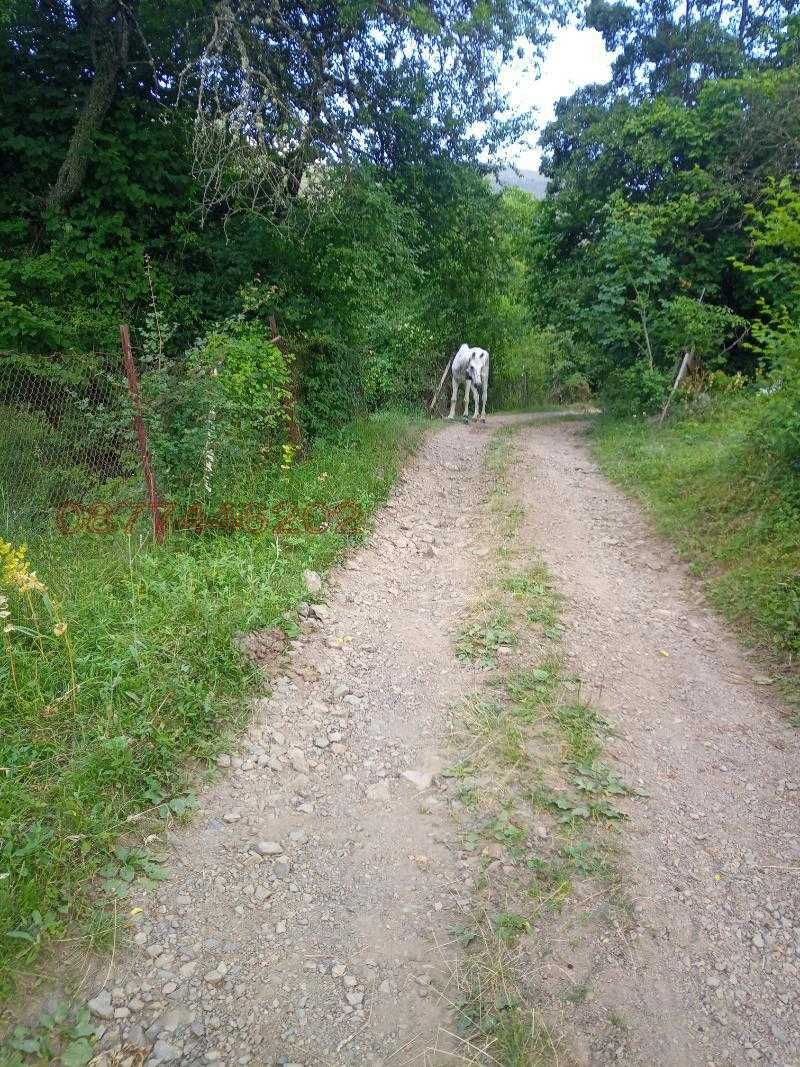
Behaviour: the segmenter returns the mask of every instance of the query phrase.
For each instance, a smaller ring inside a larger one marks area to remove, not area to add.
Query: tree
[[[87,169],[90,145],[112,105],[117,89],[118,82],[127,67],[131,29],[129,7],[120,0],[73,0],[71,7],[76,25],[88,48],[88,55],[93,73],[63,161],[55,181],[46,197],[47,208],[59,211],[72,201],[81,188]]]
[[[217,0],[209,14],[206,46],[185,73],[192,82],[196,160],[207,209],[233,202],[270,206],[297,195],[308,167],[322,161],[369,162],[390,168],[419,162],[441,153],[456,161],[477,159],[482,146],[518,136],[523,122],[501,118],[505,101],[499,89],[499,68],[523,36],[537,49],[545,41],[548,20],[562,14],[560,0],[539,4],[508,0],[498,4],[463,0],[408,0],[354,4],[349,0],[327,0],[323,3]]]
[[[723,6],[711,28],[711,8],[702,1],[679,11],[651,2],[630,6],[592,0],[587,17],[620,52],[611,82],[587,87],[558,103],[555,119],[542,134],[543,170],[550,179],[548,197],[537,214],[532,233],[532,255],[538,267],[528,298],[540,324],[558,330],[588,356],[585,366],[595,386],[613,392],[617,409],[644,411],[657,404],[665,379],[683,351],[691,351],[709,367],[719,358],[727,369],[753,373],[757,364],[744,319],[758,337],[759,305],[752,278],[734,266],[748,257],[747,204],[763,204],[771,183],[796,174],[800,150],[800,65],[796,63],[798,31],[788,5]]]
[[[776,59],[790,18],[797,8],[796,0],[687,0],[677,6],[668,0],[640,0],[632,5],[615,0],[589,0],[585,14],[586,25],[603,34],[607,49],[619,52],[613,64],[611,87],[615,93],[637,96],[662,93],[679,96],[688,103],[708,79],[738,77],[752,61],[763,65]]]
[[[195,168],[206,211],[226,211],[243,204],[273,209],[296,196],[309,166],[318,163],[371,161],[389,167],[446,152],[454,160],[477,160],[481,147],[517,136],[525,120],[504,117],[498,78],[500,66],[523,36],[534,49],[543,45],[552,16],[563,17],[566,0],[478,2],[471,0],[375,0],[361,5],[348,0],[180,0],[164,5],[155,0],[19,0],[6,11],[8,76],[63,83],[72,117],[63,157],[46,196],[46,207],[60,213],[80,194],[95,141],[116,101],[135,95],[161,106],[177,107],[191,122]]]

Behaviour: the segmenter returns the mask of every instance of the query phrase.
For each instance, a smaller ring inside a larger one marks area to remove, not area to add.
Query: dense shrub
[[[604,405],[610,414],[621,416],[645,416],[653,413],[661,407],[666,397],[669,387],[669,380],[665,372],[641,361],[624,368],[613,368],[605,380],[601,394]]]
[[[143,379],[145,406],[154,456],[164,488],[172,491],[201,486],[208,492],[219,483],[226,484],[236,467],[249,466],[276,460],[283,440],[289,391],[289,361],[274,344],[269,343],[261,325],[236,320],[213,327],[183,358],[148,372]]]
[[[761,416],[753,431],[753,437],[779,461],[800,471],[800,195],[785,178],[781,183],[769,182],[761,207],[751,207],[749,214],[752,253],[748,261],[739,263],[740,268],[751,278],[760,298],[760,314],[753,324],[753,350],[762,360],[764,383],[759,395]]]

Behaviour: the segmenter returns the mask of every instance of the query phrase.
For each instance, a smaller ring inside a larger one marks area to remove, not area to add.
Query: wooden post
[[[665,418],[673,397],[680,387],[684,380],[694,360],[694,354],[690,351],[684,352],[684,354],[677,376],[670,393],[664,405],[658,421],[659,425],[663,424]]]
[[[454,356],[451,356],[444,371],[439,384],[429,405],[429,412],[432,412],[445,381],[448,372],[453,362]]]
[[[663,423],[673,398],[683,382],[686,376],[692,368],[695,358],[694,352],[690,350],[685,352],[675,381],[671,391],[664,405],[658,421],[659,426]],[[698,304],[702,304],[704,299],[705,291],[704,287],[698,300]]]
[[[152,516],[154,538],[157,544],[163,544],[165,532],[163,516],[160,509],[156,489],[155,479],[151,464],[146,430],[143,418],[139,381],[131,346],[129,330],[128,325],[121,325],[120,330],[123,358],[133,409],[133,420],[136,433],[148,500]]]

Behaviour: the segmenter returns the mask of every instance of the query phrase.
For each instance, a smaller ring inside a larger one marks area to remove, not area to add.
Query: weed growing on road
[[[510,617],[503,608],[484,608],[481,619],[468,625],[463,629],[456,645],[456,653],[461,660],[478,662],[486,666],[495,666],[499,654],[510,649],[516,642],[516,636],[510,625]]]
[[[505,1067],[533,1067],[550,1063],[556,1050],[547,1028],[543,1026],[537,1012],[525,1006],[519,999],[515,941],[528,930],[528,922],[523,916],[507,913],[493,915],[485,914],[458,934],[465,951],[455,965],[453,979],[461,997],[456,1004],[456,1031],[466,1044],[459,1059],[466,1063],[488,1063]],[[480,1059],[472,1055],[474,1049]]]
[[[552,1062],[555,1046],[539,1016],[533,1030],[527,1025],[532,1016],[525,1005],[536,1001],[529,960],[551,917],[572,910],[569,919],[579,925],[623,904],[612,836],[614,825],[626,817],[618,800],[632,793],[618,775],[599,759],[610,727],[581,694],[578,682],[568,676],[561,647],[560,599],[542,562],[525,558],[517,540],[523,515],[513,498],[507,476],[513,453],[511,432],[499,433],[490,449],[488,465],[497,482],[490,506],[499,547],[491,588],[482,591],[480,614],[468,622],[456,646],[456,655],[493,668],[483,691],[464,700],[454,741],[463,755],[448,774],[457,779],[462,845],[474,864],[475,918],[461,984],[463,998],[459,1013],[460,1026],[493,1063],[537,1065]],[[577,1010],[592,994],[588,984],[570,979],[562,998]],[[502,960],[502,1012],[497,1009],[497,960]],[[497,619],[503,619],[503,642],[495,640]],[[593,901],[585,910],[577,897]],[[524,1034],[524,1059],[518,1043]]]
[[[2,1067],[20,1067],[27,1063],[46,1064],[56,1062],[65,1067],[84,1067],[92,1061],[93,1051],[92,1043],[96,1036],[97,1029],[90,1017],[88,1010],[84,1009],[75,1017],[67,1004],[58,1004],[49,1011],[42,1013],[34,1026],[17,1025],[9,1033],[0,1052]]]

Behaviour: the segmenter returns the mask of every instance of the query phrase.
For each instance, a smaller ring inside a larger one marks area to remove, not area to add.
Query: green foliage
[[[748,210],[748,232],[752,242],[751,256],[747,262],[739,262],[738,266],[750,276],[767,310],[782,311],[794,314],[800,309],[800,195],[787,177],[778,182],[768,181],[759,207],[750,206]]]
[[[656,238],[652,223],[646,214],[628,208],[620,197],[614,197],[609,205],[607,221],[597,251],[601,271],[593,317],[597,332],[596,344],[610,353],[618,351],[635,353],[636,360],[645,360],[651,369],[655,363],[652,338],[652,320],[658,295],[667,278],[670,266],[667,257],[656,251]]]
[[[276,290],[271,296],[264,282],[265,304],[280,314],[281,328],[290,336],[296,357],[303,421],[312,434],[343,423],[355,414],[418,395],[429,371],[437,340],[423,311],[428,286],[421,268],[421,220],[398,194],[398,187],[377,172],[340,170],[325,175],[297,208],[275,246],[281,269],[274,279]]]
[[[589,379],[590,358],[586,348],[577,341],[573,332],[568,330],[560,330],[554,327],[545,327],[537,337],[537,346],[544,369],[546,390],[548,397],[557,403],[570,403],[588,400],[591,390]]]
[[[707,78],[731,77],[753,59],[776,58],[792,7],[790,3],[774,3],[769,0],[726,0],[722,3],[699,0],[689,7],[666,7],[657,0],[645,0],[633,7],[610,0],[589,0],[585,22],[602,34],[608,48],[617,52],[613,66],[612,85],[621,92],[644,83],[652,93],[665,93],[691,101]]]
[[[616,367],[609,371],[603,387],[603,399],[606,410],[615,415],[645,416],[653,413],[662,405],[669,388],[669,378],[665,372],[654,367],[645,361],[638,361],[626,367]]]
[[[747,324],[745,319],[735,314],[727,307],[708,304],[694,298],[678,295],[664,304],[656,327],[665,353],[677,362],[687,352],[691,352],[710,370],[724,365],[724,346],[727,338],[738,333],[742,336],[747,332]]]
[[[182,359],[152,370],[143,377],[143,387],[152,445],[163,493],[203,486],[207,494],[219,486],[229,486],[237,470],[276,461],[282,444],[289,390],[289,363],[277,347],[267,341],[262,327],[237,319],[213,327]]]
[[[774,458],[754,440],[770,398],[758,397],[751,390],[718,397],[701,414],[695,411],[683,419],[659,428],[644,424],[611,422],[600,425],[597,441],[598,455],[606,472],[642,497],[649,505],[660,529],[671,537],[704,578],[711,599],[749,639],[777,655],[796,656],[800,645],[800,554],[796,532],[800,524],[800,498],[795,470],[775,465]]]
[[[715,76],[683,66],[686,56],[676,55],[674,61],[690,77],[679,93],[666,90],[653,71],[653,86],[630,95],[616,78],[609,86],[584,88],[557,106],[555,121],[543,132],[544,169],[551,180],[551,195],[539,208],[531,231],[529,303],[536,323],[571,335],[584,355],[584,369],[590,383],[618,413],[652,411],[663,397],[665,380],[675,374],[684,352],[691,351],[707,370],[755,373],[759,356],[747,343],[748,327],[757,333],[765,311],[759,301],[770,303],[792,286],[790,254],[778,265],[782,224],[758,223],[745,206],[751,197],[772,213],[770,183],[793,170],[792,152],[800,142],[800,116],[795,105],[799,72],[795,65],[777,69],[745,59]],[[611,41],[620,32],[633,50],[620,57],[619,70],[634,70],[641,59],[639,34],[656,35],[662,31],[647,19],[648,4],[637,15],[599,3],[591,8]],[[754,250],[747,223],[759,228],[761,251]],[[658,56],[666,84],[672,79],[668,56]],[[748,264],[748,271],[737,270],[736,262]]]
[[[235,413],[235,419],[228,421],[235,431],[256,441],[279,429],[284,420],[283,410],[288,394],[289,371],[286,359],[275,345],[266,342],[263,332],[254,327],[240,326],[230,330],[216,332],[205,338],[200,359],[205,368],[216,369],[222,396]]]
[[[753,440],[767,451],[773,459],[796,475],[800,468],[800,323],[785,311],[774,312],[768,323],[759,324],[756,335],[769,362],[770,373],[759,400],[760,418],[752,432]]]
[[[785,178],[781,183],[770,182],[761,207],[751,207],[749,233],[752,240],[752,261],[738,264],[751,278],[760,298],[760,317],[753,324],[754,347],[764,361],[765,385],[761,392],[760,418],[753,429],[753,439],[783,466],[797,471],[800,460],[800,195]]]
[[[21,1067],[25,1064],[58,1062],[64,1067],[84,1067],[89,1064],[94,1054],[92,1044],[98,1035],[96,1026],[91,1019],[88,1009],[84,1008],[75,1013],[64,1003],[59,1003],[40,1014],[34,1025],[15,1025],[6,1036],[1,1050],[4,1067]]]

